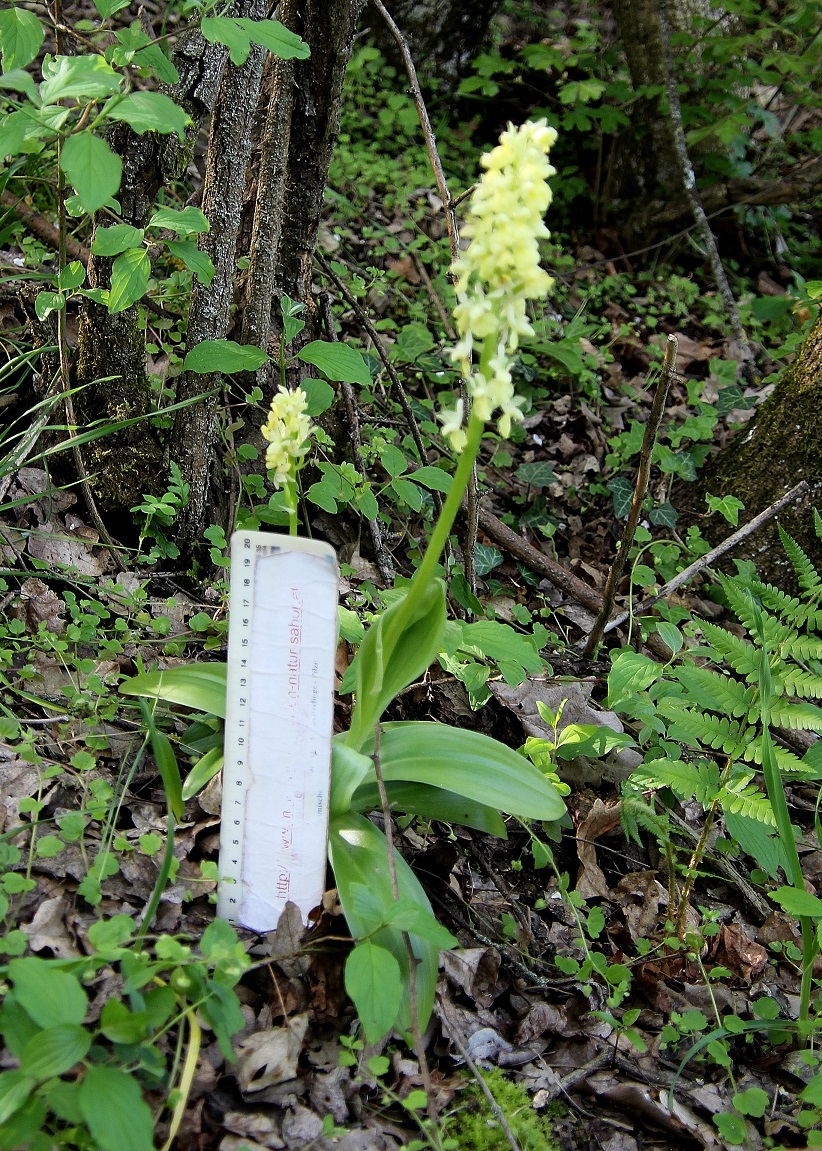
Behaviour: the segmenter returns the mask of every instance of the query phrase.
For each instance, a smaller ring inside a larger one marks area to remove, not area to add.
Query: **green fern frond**
[[[816,507],[813,508],[814,526],[815,534],[820,541],[822,541],[822,518],[816,508]]]
[[[749,785],[739,792],[728,787],[722,788],[717,798],[723,809],[727,812],[741,815],[755,820],[760,823],[771,826],[775,826],[776,822],[772,807],[767,797],[755,786]]]
[[[670,831],[666,820],[654,811],[652,807],[635,795],[626,795],[624,792],[620,808],[622,827],[627,839],[632,840],[641,846],[639,830],[641,828],[656,838],[660,843],[664,844],[670,840]]]
[[[635,769],[630,778],[632,783],[642,790],[655,790],[665,787],[669,788],[680,800],[696,799],[704,808],[712,804],[719,790],[719,769],[715,762],[707,760],[697,763],[687,763],[680,760],[660,759],[648,762]]]
[[[748,714],[756,691],[753,687],[749,687],[725,674],[691,664],[685,663],[675,669],[674,674],[688,691],[687,704],[719,712],[730,717],[741,718]]]
[[[811,635],[801,635],[792,640],[787,650],[780,653],[783,658],[799,659],[806,661],[822,659],[822,638]]]
[[[786,622],[795,624],[804,622],[804,616],[808,606],[799,599],[789,595],[771,584],[755,579],[749,585],[751,591],[761,602],[766,611],[773,613]]]
[[[772,701],[770,713],[771,723],[775,726],[780,726],[792,730],[804,730],[822,732],[822,709],[810,703],[792,703],[782,697]]]
[[[755,635],[757,630],[756,619],[757,609],[754,604],[752,589],[748,583],[740,579],[724,577],[720,580],[729,605],[739,620],[751,634]],[[791,625],[759,608],[759,617],[763,625],[765,641],[770,651],[776,649],[779,645],[790,642],[796,632]]]
[[[784,671],[780,670],[775,671],[773,677],[774,689],[789,697],[795,697],[805,699],[822,697],[822,676],[813,673],[794,666],[788,666]]]
[[[708,621],[700,621],[700,630],[711,645],[711,654],[717,663],[727,662],[737,672],[747,677],[758,677],[759,669],[759,654],[753,644]]]
[[[797,542],[783,529],[781,525],[777,524],[781,541],[795,572],[800,587],[803,591],[812,592],[822,585],[822,578],[817,572],[809,558]]]
[[[806,773],[807,767],[797,755],[782,747],[774,744],[773,748],[778,768],[782,773],[801,774]],[[747,747],[742,757],[745,761],[761,766],[762,762],[761,743],[761,735],[758,735]]]
[[[683,709],[664,701],[659,710],[663,716],[671,721],[668,730],[668,738],[697,748],[710,748],[723,751],[727,755],[737,758],[741,755],[749,741],[744,735],[753,735],[751,729],[724,716],[717,716],[705,712]]]

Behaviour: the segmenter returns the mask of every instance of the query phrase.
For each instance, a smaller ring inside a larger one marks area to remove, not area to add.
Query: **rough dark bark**
[[[109,423],[142,416],[149,411],[150,392],[146,368],[145,335],[139,326],[137,305],[115,314],[89,300],[84,300],[80,314],[76,368],[76,381],[87,386],[77,395],[76,410],[83,425],[99,418]],[[151,489],[163,453],[160,446],[139,423],[88,445],[84,452],[91,490],[104,508],[130,507],[138,501],[142,492]],[[143,228],[161,183],[158,141],[154,134],[137,135],[127,124],[117,124],[109,134],[109,144],[122,158],[123,172],[118,198],[121,206],[121,222]],[[88,263],[88,282],[91,287],[109,288],[112,260],[91,254]]]
[[[303,61],[268,61],[261,91],[268,104],[260,133],[259,158],[249,190],[255,197],[249,249],[250,267],[240,294],[242,319],[241,340],[265,348],[280,331],[279,299],[284,293],[304,304],[306,325],[300,343],[316,336],[317,316],[311,290],[312,266],[332,151],[337,139],[342,88],[362,0],[285,0],[280,12],[281,21],[309,44],[311,56]]]
[[[204,340],[225,338],[228,329],[245,174],[251,147],[251,131],[266,51],[253,45],[246,63],[239,68],[226,59],[219,95],[212,120],[204,184],[202,208],[210,224],[210,231],[201,237],[200,244],[210,257],[216,271],[210,286],[195,281],[192,293],[187,345],[189,349]],[[201,538],[206,519],[218,437],[218,397],[212,394],[197,404],[177,412],[172,432],[171,452],[190,488],[189,501],[178,521],[178,540],[188,547]],[[200,375],[188,372],[179,378],[177,401],[188,400],[220,386],[220,374]],[[268,11],[262,0],[252,0],[239,14],[257,19],[265,17]]]
[[[617,155],[614,194],[619,199],[647,198],[657,193],[678,190],[679,175],[673,134],[669,119],[661,106],[661,95],[665,85],[662,25],[660,19],[659,0],[613,0],[612,7],[617,20],[634,91],[640,93],[631,112],[632,130],[627,149],[623,148]],[[657,88],[657,95],[641,94],[645,88]]]
[[[124,162],[119,198],[122,222],[144,228],[162,183],[181,177],[189,160],[203,120],[213,109],[227,48],[206,43],[198,30],[193,30],[179,41],[173,57],[181,79],[172,95],[189,113],[193,119],[184,141],[151,133],[137,135],[125,123],[113,126],[108,141]],[[87,385],[78,396],[76,408],[84,424],[96,419],[112,422],[146,415],[150,407],[150,393],[146,367],[145,334],[139,326],[137,305],[112,315],[105,308],[85,299],[81,308],[76,366],[76,382]],[[162,486],[162,448],[141,423],[96,441],[84,450],[92,489],[103,507],[129,508],[138,501],[142,493]],[[88,260],[88,285],[109,288],[112,260],[91,255]]]
[[[822,563],[822,542],[814,535],[811,506],[819,507],[822,494],[822,318],[820,314],[793,362],[750,423],[704,466],[698,485],[680,489],[674,502],[703,512],[705,492],[720,496],[732,493],[745,503],[745,519],[754,517],[802,479],[809,483],[809,494],[779,515],[783,528],[796,539],[818,566]],[[734,551],[734,557],[754,559],[760,576],[782,587],[791,585],[790,566],[781,547],[776,526],[772,523],[752,536],[745,546]]]

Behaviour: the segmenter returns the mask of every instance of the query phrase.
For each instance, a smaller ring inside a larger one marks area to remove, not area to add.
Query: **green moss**
[[[554,1151],[560,1146],[554,1136],[551,1117],[542,1115],[534,1110],[527,1090],[520,1084],[507,1078],[500,1070],[495,1068],[485,1073],[484,1078],[500,1109],[523,1151]],[[510,1151],[510,1145],[498,1122],[491,1112],[488,1102],[475,1082],[458,1095],[459,1105],[447,1122],[447,1137],[455,1139],[460,1151]]]

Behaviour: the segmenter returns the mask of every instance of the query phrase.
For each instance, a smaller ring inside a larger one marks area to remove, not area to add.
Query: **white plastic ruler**
[[[262,932],[274,929],[287,900],[296,903],[305,920],[309,911],[320,903],[325,884],[338,592],[338,569],[334,549],[323,543],[258,531],[239,531],[232,536],[226,720],[217,914],[231,922]]]

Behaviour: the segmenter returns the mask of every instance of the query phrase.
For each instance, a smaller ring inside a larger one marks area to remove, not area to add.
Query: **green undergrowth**
[[[557,1151],[559,1144],[554,1134],[553,1118],[562,1113],[554,1104],[542,1114],[534,1109],[528,1091],[519,1083],[508,1077],[498,1068],[490,1068],[482,1073],[486,1084],[522,1151]],[[508,1151],[512,1145],[500,1124],[498,1117],[492,1113],[485,1095],[476,1082],[471,1082],[458,1093],[455,1105],[446,1122],[447,1138],[454,1140],[454,1147],[461,1151]]]

